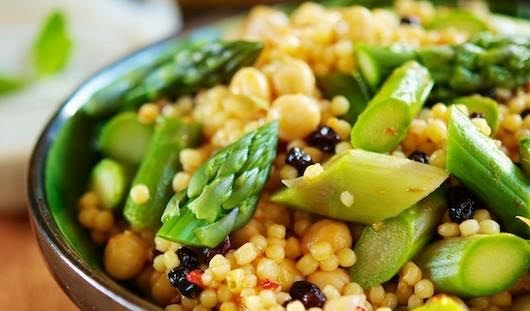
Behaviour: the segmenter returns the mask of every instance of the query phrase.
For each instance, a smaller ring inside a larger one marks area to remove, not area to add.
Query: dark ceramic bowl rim
[[[27,189],[30,206],[29,210],[31,217],[34,233],[50,246],[52,250],[61,260],[61,265],[65,265],[88,284],[123,308],[131,310],[136,309],[155,310],[160,308],[112,280],[103,272],[95,269],[82,259],[69,245],[65,237],[61,233],[48,205],[45,190],[45,178],[46,164],[51,145],[55,141],[58,132],[65,124],[82,106],[95,90],[109,82],[116,76],[133,64],[148,58],[159,49],[172,40],[180,38],[190,33],[193,29],[227,16],[233,15],[234,11],[223,11],[216,14],[207,16],[186,25],[184,30],[175,36],[171,36],[128,54],[100,70],[84,81],[57,109],[41,133],[33,150],[29,164]],[[57,274],[44,255],[50,271],[65,293],[71,298],[68,287],[72,284],[65,284]],[[74,303],[78,303],[74,298]]]

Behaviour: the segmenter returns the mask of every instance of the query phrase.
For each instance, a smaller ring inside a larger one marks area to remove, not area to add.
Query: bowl
[[[201,26],[214,19],[219,19],[218,15],[208,17],[189,25],[187,30],[175,37],[171,37],[151,45],[116,62],[97,73],[82,84],[65,101],[51,119],[40,136],[31,157],[28,178],[28,195],[30,203],[30,212],[32,224],[39,246],[53,276],[73,302],[81,309],[106,310],[156,310],[160,308],[129,289],[126,282],[117,282],[104,273],[101,262],[102,249],[95,246],[90,240],[86,231],[78,225],[76,214],[76,202],[86,186],[90,168],[98,158],[92,139],[102,121],[88,116],[81,108],[93,93],[113,80],[150,60],[158,51],[189,36],[218,36],[233,24],[233,19],[223,19],[208,26]]]

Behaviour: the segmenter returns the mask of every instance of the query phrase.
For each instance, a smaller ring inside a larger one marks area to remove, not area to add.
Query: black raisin
[[[425,153],[421,151],[414,151],[407,157],[411,160],[416,161],[422,163],[428,164],[428,155]]]
[[[471,114],[470,112],[469,118],[471,119],[476,118],[480,118],[484,119],[485,117],[483,113],[479,112],[472,112]]]
[[[480,204],[477,198],[466,189],[463,187],[454,187],[449,189],[448,196],[448,200],[449,216],[452,221],[456,223],[460,223],[468,219],[471,219],[475,210]]]
[[[233,248],[230,239],[228,235],[219,245],[213,248],[203,248],[201,252],[205,263],[208,264],[213,257],[218,254],[226,255],[225,254],[230,250]]]
[[[321,150],[327,152],[333,152],[335,148],[336,144],[340,142],[340,136],[331,128],[327,126],[321,126],[310,134],[307,139],[308,144]]]
[[[182,295],[193,299],[198,297],[202,291],[202,288],[192,283],[187,280],[186,276],[190,271],[189,269],[182,267],[178,267],[168,272],[168,279],[172,286],[178,289]]]
[[[530,108],[527,108],[523,110],[520,114],[522,119],[523,119],[527,116],[530,115]]]
[[[420,25],[420,22],[418,18],[414,16],[405,16],[400,19],[400,23],[403,24],[416,26]]]
[[[308,309],[314,307],[323,307],[326,301],[325,297],[318,287],[314,284],[310,282],[306,281],[296,281],[291,287],[289,293],[293,300],[297,300],[301,301],[304,306]]]
[[[181,248],[176,251],[178,252],[176,252],[180,262],[180,265],[186,268],[193,269],[197,268],[198,267],[200,263],[198,254],[192,249],[187,247],[181,247]]]
[[[311,165],[314,164],[310,155],[305,153],[301,149],[297,147],[292,147],[288,152],[286,156],[285,163],[293,167],[297,170],[299,176],[303,174],[306,168]]]

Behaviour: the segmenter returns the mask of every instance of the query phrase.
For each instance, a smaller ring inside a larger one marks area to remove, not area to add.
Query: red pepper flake
[[[261,281],[260,286],[264,289],[275,289],[279,287],[279,284],[275,283],[268,279],[263,279],[265,280]]]
[[[199,269],[196,269],[191,271],[186,274],[186,279],[187,281],[196,285],[202,288],[205,286],[202,283],[202,277],[203,271]]]

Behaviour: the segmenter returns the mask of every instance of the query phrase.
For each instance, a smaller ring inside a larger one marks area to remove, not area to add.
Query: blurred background
[[[75,310],[75,306],[67,298],[49,274],[41,257],[27,218],[25,186],[26,167],[33,146],[39,133],[60,103],[84,80],[106,65],[141,47],[174,34],[185,28],[239,12],[257,3],[278,3],[278,0],[188,0],[171,0],[0,0],[0,243],[3,247],[0,258],[0,310]],[[517,5],[525,1],[502,1],[492,0],[489,7],[497,11],[528,18],[530,14],[530,5]],[[393,0],[351,0],[361,4],[389,4]],[[454,2],[457,0],[440,0],[437,2]]]

